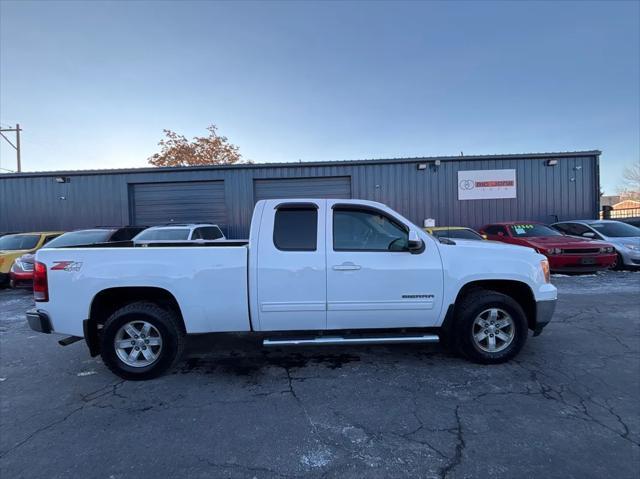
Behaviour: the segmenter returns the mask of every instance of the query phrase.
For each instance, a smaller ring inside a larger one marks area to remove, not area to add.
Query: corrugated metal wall
[[[247,238],[254,200],[254,180],[281,178],[347,177],[351,179],[351,197],[379,201],[387,204],[421,226],[424,218],[435,218],[437,225],[464,225],[476,227],[489,222],[505,220],[525,220],[550,222],[556,219],[596,218],[598,210],[598,153],[556,154],[557,166],[546,165],[550,156],[530,157],[505,156],[493,157],[471,157],[444,159],[438,167],[431,158],[420,159],[360,162],[337,162],[318,164],[299,163],[233,168],[127,171],[105,173],[67,173],[69,183],[56,183],[56,174],[30,175],[0,175],[0,231],[20,231],[44,229],[70,229],[109,224],[127,224],[132,222],[128,185],[144,183],[223,180],[229,238]],[[517,199],[458,201],[457,196],[457,171],[462,170],[483,170],[488,169],[515,169],[517,176]],[[427,169],[417,169],[418,163],[427,163]]]

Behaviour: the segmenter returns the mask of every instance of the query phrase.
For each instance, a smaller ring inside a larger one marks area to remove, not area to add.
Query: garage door
[[[131,184],[130,190],[131,219],[134,224],[141,225],[153,225],[170,223],[209,222],[223,226],[227,226],[226,209],[223,181],[212,181],[208,182],[186,182]]]
[[[289,198],[351,198],[351,184],[350,177],[322,177],[318,178],[295,178],[254,180],[254,197],[255,201],[266,199]]]

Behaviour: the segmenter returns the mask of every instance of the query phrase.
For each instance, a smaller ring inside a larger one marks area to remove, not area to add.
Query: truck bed
[[[46,264],[51,294],[60,297],[51,297],[49,302],[39,304],[39,308],[50,314],[55,332],[79,336],[83,336],[82,321],[89,318],[92,301],[99,292],[109,288],[144,287],[160,288],[169,292],[180,306],[188,333],[201,333],[213,331],[249,331],[250,327],[248,310],[247,269],[248,249],[245,242],[208,242],[204,248],[189,241],[179,245],[155,244],[151,247],[124,246],[42,249],[37,254],[37,260]]]

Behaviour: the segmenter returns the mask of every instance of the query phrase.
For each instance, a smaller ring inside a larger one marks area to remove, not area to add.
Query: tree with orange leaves
[[[209,135],[205,137],[195,137],[190,141],[184,136],[167,129],[163,130],[165,137],[158,144],[162,150],[148,158],[148,162],[153,165],[163,167],[213,165],[227,165],[241,162],[241,155],[237,146],[230,143],[226,137],[218,134],[216,125],[212,124],[207,128]]]

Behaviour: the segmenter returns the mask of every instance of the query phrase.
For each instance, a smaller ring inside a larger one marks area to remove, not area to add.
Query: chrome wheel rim
[[[508,347],[513,341],[515,334],[515,325],[513,320],[507,312],[498,308],[491,308],[483,311],[476,317],[473,323],[473,339],[476,347],[485,352],[494,353],[502,351]]]
[[[127,365],[133,367],[145,367],[154,363],[159,357],[162,347],[162,338],[158,330],[149,322],[140,320],[128,322],[117,331],[114,341],[114,347],[117,355],[120,360]]]

